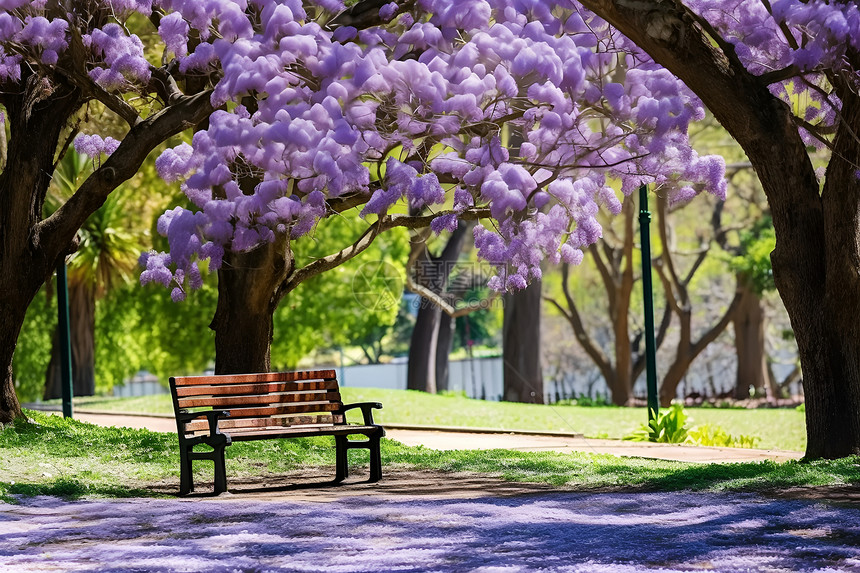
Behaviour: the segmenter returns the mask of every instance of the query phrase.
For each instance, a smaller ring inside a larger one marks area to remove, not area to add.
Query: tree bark
[[[819,186],[814,167],[788,105],[769,93],[767,83],[744,68],[731,45],[720,38],[707,35],[682,4],[649,0],[633,3],[619,3],[602,0],[583,0],[583,4],[619,29],[694,91],[745,151],[766,192],[774,224],[777,245],[771,255],[775,283],[789,315],[798,345],[806,401],[807,459],[834,458],[860,454],[860,325],[856,319],[860,310],[860,180],[855,176],[860,157],[860,99],[839,77],[833,77],[842,106],[823,191]],[[847,52],[854,69],[860,68],[857,52]]]
[[[435,371],[436,377],[436,391],[440,392],[449,390],[450,362],[450,355],[453,345],[455,321],[449,314],[440,311],[440,320],[438,329],[436,355],[435,361],[436,361]]]
[[[91,396],[95,394],[95,295],[92,289],[83,284],[69,284],[69,306],[71,339],[73,396]],[[54,332],[51,354],[46,376],[44,400],[62,398],[62,383],[59,340],[59,331]]]
[[[735,335],[735,346],[737,358],[736,383],[733,395],[735,399],[743,400],[750,398],[750,388],[753,388],[756,396],[765,394],[770,398],[776,397],[770,384],[765,346],[765,315],[760,296],[752,289],[743,276],[738,276],[738,282],[742,289],[740,301],[732,321]]]
[[[442,312],[440,308],[422,297],[410,343],[407,374],[407,389],[436,393],[437,375],[436,370],[438,347],[439,326]]]
[[[504,361],[503,374],[503,400],[512,402],[544,403],[544,388],[542,371],[540,319],[542,298],[540,281],[536,281],[523,290],[504,295],[503,352]]]
[[[273,332],[273,315],[283,295],[279,289],[292,269],[292,258],[286,238],[243,253],[225,252],[222,268],[218,272],[218,297],[215,315],[209,327],[215,332],[215,374],[261,373],[271,369],[270,354]]]
[[[442,310],[428,299],[422,297],[410,344],[407,374],[407,388],[434,393],[441,389],[447,389],[448,362],[452,339],[450,316],[445,322]],[[414,270],[419,284],[439,294],[444,293],[448,285],[450,275],[465,243],[465,239],[473,224],[461,221],[438,256],[432,256],[424,242],[413,242],[412,249],[422,249],[421,256],[417,259]],[[447,324],[448,331],[440,334],[440,328]]]

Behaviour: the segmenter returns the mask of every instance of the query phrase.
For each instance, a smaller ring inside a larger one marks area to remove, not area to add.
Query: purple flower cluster
[[[74,147],[77,152],[88,156],[95,159],[100,158],[102,154],[109,156],[118,148],[121,142],[109,136],[103,138],[96,134],[90,135],[82,134],[78,134],[73,142]]]
[[[600,204],[613,213],[621,209],[612,180],[627,194],[644,182],[671,186],[680,200],[699,187],[724,196],[723,165],[719,158],[698,157],[686,137],[687,126],[704,115],[701,104],[685,87],[601,20],[565,1],[557,4],[567,12],[563,23],[544,2],[421,0],[416,10],[399,14],[397,4],[384,5],[379,13],[385,25],[367,29],[329,32],[309,18],[299,1],[256,1],[260,16],[253,22],[234,2],[211,0],[206,4],[173,0],[161,4],[172,12],[162,19],[159,33],[185,69],[217,65],[223,75],[212,97],[215,105],[236,104],[211,116],[208,129],[197,133],[192,142],[167,151],[158,160],[159,173],[168,181],[178,181],[199,211],[166,213],[159,230],[170,239],[172,259],[157,259],[170,267],[179,285],[196,259],[207,258],[216,269],[225,249],[248,250],[283,233],[301,237],[326,213],[326,199],[356,192],[367,196],[362,215],[383,215],[402,200],[414,210],[441,205],[453,194],[452,210],[441,210],[432,227],[437,232],[456,228],[458,216],[470,209],[486,208],[497,223],[475,232],[480,255],[499,267],[495,288],[519,288],[539,277],[541,260],[579,262],[582,249],[602,236],[597,214]],[[238,181],[251,173],[260,181],[253,194],[242,193]],[[195,30],[203,41],[189,54],[185,30]],[[595,118],[612,115],[623,127],[599,127]],[[501,122],[520,144],[502,146]],[[252,93],[258,100],[253,114],[238,103]],[[625,67],[626,83],[607,80],[618,66]],[[383,176],[372,184],[371,170]]]
[[[148,82],[151,73],[142,41],[123,24],[131,14],[161,13],[157,30],[168,58],[176,58],[180,72],[211,72],[217,80],[211,99],[218,109],[192,141],[164,151],[155,165],[166,182],[178,182],[194,207],[168,211],[159,222],[159,231],[169,239],[170,255],[147,256],[145,278],[178,288],[175,299],[197,283],[199,260],[217,269],[226,250],[248,250],[286,234],[300,238],[330,213],[329,199],[360,196],[365,216],[385,216],[396,204],[436,214],[433,231],[451,230],[468,210],[491,214],[492,222],[478,227],[475,238],[480,255],[498,267],[495,289],[519,288],[539,277],[542,260],[579,262],[583,249],[601,237],[599,210],[618,213],[621,199],[643,184],[660,187],[675,202],[687,201],[702,190],[725,197],[724,160],[698,154],[687,137],[690,124],[704,118],[704,106],[683,84],[612,27],[573,0],[419,0],[410,4],[386,3],[379,8],[380,24],[362,29],[331,26],[329,20],[345,6],[338,0],[93,0],[112,14],[101,27],[47,17],[44,2],[0,1],[0,79],[18,80],[22,65],[58,65],[70,42],[70,26],[78,27],[89,54],[87,66],[91,79],[105,89],[132,92]],[[735,46],[738,57],[755,74],[796,66],[801,77],[775,82],[769,88],[789,102],[803,95],[810,104],[800,111],[808,124],[834,124],[839,101],[820,86],[823,71],[836,71],[857,85],[857,71],[850,68],[850,51],[860,49],[860,12],[855,3],[775,0],[769,5],[753,0],[685,1]],[[116,148],[116,141],[83,135],[74,146],[93,158]]]

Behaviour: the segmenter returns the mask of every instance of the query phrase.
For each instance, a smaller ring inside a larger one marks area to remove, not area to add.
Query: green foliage
[[[284,369],[294,368],[301,358],[316,349],[354,345],[382,339],[390,334],[397,317],[404,280],[404,265],[408,256],[409,243],[407,231],[395,229],[382,235],[362,254],[332,270],[316,276],[302,283],[282,301],[274,316],[274,338],[271,352],[273,368]],[[296,265],[303,266],[318,258],[332,254],[354,242],[368,226],[358,215],[358,211],[354,210],[320,224],[314,234],[293,243]]]
[[[770,254],[775,247],[775,234],[770,216],[765,216],[758,220],[753,228],[743,231],[740,235],[740,247],[743,254],[730,259],[730,266],[733,271],[745,277],[750,283],[754,291],[760,295],[765,292],[774,290],[775,287],[770,259]]]
[[[643,425],[624,437],[625,440],[636,441],[646,441],[662,443],[684,443],[703,446],[754,448],[761,438],[744,435],[734,436],[725,431],[722,427],[714,424],[704,424],[690,429],[686,426],[691,420],[681,404],[675,403],[669,409],[659,413],[656,419],[651,419],[647,425]]]
[[[13,370],[16,392],[21,401],[33,401],[41,398],[44,392],[46,372],[50,357],[52,345],[52,339],[57,323],[57,302],[50,286],[46,285],[42,288],[28,308],[13,358]]]
[[[97,308],[97,372],[99,377],[110,378],[111,386],[141,370],[149,371],[166,383],[168,376],[199,373],[214,362],[214,333],[207,327],[214,313],[218,290],[211,280],[207,280],[201,289],[190,293],[185,303],[175,303],[170,299],[169,292],[159,285],[151,284],[143,286],[133,283],[111,293]]]
[[[680,404],[673,404],[670,408],[661,412],[655,417],[651,417],[647,425],[644,424],[623,438],[630,441],[646,441],[662,443],[682,443],[687,440],[688,432],[686,425],[688,416]]]
[[[748,448],[755,448],[760,438],[752,436],[740,435],[736,437],[725,431],[722,427],[709,424],[703,424],[688,431],[687,443],[703,446],[731,447]]]

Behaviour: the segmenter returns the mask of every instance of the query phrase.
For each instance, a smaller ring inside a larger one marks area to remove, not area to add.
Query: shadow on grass
[[[6,483],[0,482],[0,501],[13,504],[17,502],[16,496],[32,497],[37,496],[51,496],[60,497],[67,500],[75,500],[94,497],[122,498],[141,497],[164,497],[164,494],[150,489],[106,484],[94,484],[86,483],[75,479],[61,478],[48,483]]]

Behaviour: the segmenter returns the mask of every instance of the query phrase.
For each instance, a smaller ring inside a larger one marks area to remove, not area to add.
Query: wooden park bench
[[[374,424],[371,409],[383,407],[378,402],[343,405],[334,369],[300,372],[172,377],[170,383],[179,440],[181,470],[180,495],[185,495],[194,490],[192,464],[196,460],[212,460],[214,464],[214,489],[216,494],[226,491],[225,448],[233,442],[268,439],[319,436],[334,436],[336,451],[336,481],[343,481],[348,475],[347,451],[356,448],[368,449],[370,453],[370,482],[381,480],[380,438],[386,434],[382,426]],[[363,415],[363,425],[347,424],[346,411],[359,407]],[[194,451],[193,447],[202,444],[211,447],[206,451]],[[349,435],[365,435],[366,440],[349,440]]]

